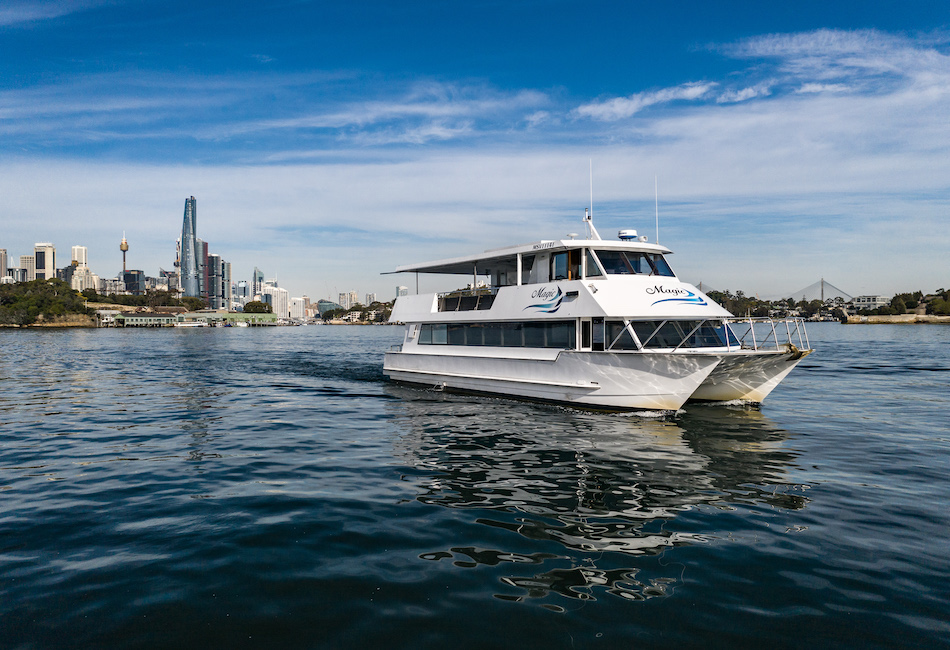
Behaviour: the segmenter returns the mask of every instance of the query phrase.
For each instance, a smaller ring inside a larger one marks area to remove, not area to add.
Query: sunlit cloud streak
[[[621,97],[585,104],[576,108],[575,112],[578,116],[591,118],[602,121],[614,121],[630,117],[651,106],[681,100],[689,101],[703,98],[707,96],[717,84],[708,82],[691,82],[679,86],[646,92],[637,93],[627,97]]]
[[[115,4],[114,0],[30,0],[26,1],[14,0],[5,0],[4,5],[0,7],[0,26],[14,26],[28,24],[61,17],[71,14],[85,11],[110,4]]]

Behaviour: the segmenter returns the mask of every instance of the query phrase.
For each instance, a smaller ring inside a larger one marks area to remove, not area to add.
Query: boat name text
[[[656,286],[645,289],[645,291],[648,295],[663,294],[686,295],[691,295],[691,292],[680,288],[674,288],[668,289],[660,285],[656,285]]]
[[[558,295],[559,289],[558,287],[550,288],[546,287],[542,287],[532,292],[531,297],[533,299],[552,300]]]
[[[533,245],[533,250],[539,250],[553,248],[556,244],[556,242],[553,241],[549,242],[543,242]]]

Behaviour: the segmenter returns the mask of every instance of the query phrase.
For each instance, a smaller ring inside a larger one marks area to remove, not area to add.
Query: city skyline
[[[950,102],[950,7],[941,2],[833,6],[803,1],[793,10],[748,3],[710,6],[694,1],[668,8],[621,3],[496,3],[332,6],[315,3],[278,3],[262,16],[253,3],[75,3],[14,1],[0,10],[0,42],[7,53],[0,65],[0,215],[11,260],[51,237],[60,251],[82,243],[101,277],[118,275],[122,262],[116,241],[124,230],[129,241],[128,266],[153,275],[170,265],[167,245],[181,234],[181,196],[202,200],[202,237],[233,265],[237,281],[259,266],[295,295],[334,297],[354,289],[390,300],[398,283],[416,291],[414,277],[382,275],[400,265],[576,233],[593,185],[594,222],[606,238],[629,226],[654,239],[654,177],[658,187],[660,242],[673,248],[672,268],[686,281],[765,295],[791,293],[824,277],[852,295],[934,290],[950,283],[945,222],[950,204]],[[879,258],[913,258],[915,265],[879,264]]]

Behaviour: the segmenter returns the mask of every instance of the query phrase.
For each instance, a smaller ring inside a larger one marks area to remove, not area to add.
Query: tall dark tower
[[[184,214],[181,241],[181,256],[180,267],[182,292],[184,296],[200,297],[198,270],[196,227],[196,198],[192,196],[185,200]]]
[[[126,254],[129,249],[129,246],[124,233],[122,239],[120,243],[120,250],[122,251],[123,259],[123,273],[127,271],[126,260]]]

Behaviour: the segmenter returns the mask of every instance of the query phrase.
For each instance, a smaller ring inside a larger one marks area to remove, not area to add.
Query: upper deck
[[[657,318],[727,317],[731,315],[693,286],[680,282],[666,260],[670,249],[637,236],[634,231],[620,231],[621,240],[603,241],[591,226],[590,235],[584,239],[545,240],[490,250],[477,254],[397,267],[395,272],[459,275],[471,278],[467,288],[446,293],[403,297],[397,300],[392,316],[395,321],[517,319],[533,314],[542,318],[629,316]],[[551,305],[541,304],[550,297]],[[488,276],[488,283],[478,279]]]
[[[400,266],[393,272],[398,273],[406,272],[471,276],[475,287],[479,276],[488,276],[490,288],[525,285],[565,280],[603,279],[616,275],[637,275],[676,278],[665,258],[671,251],[663,246],[642,241],[608,241],[597,239],[567,239],[563,240],[546,240],[486,251],[479,254]]]
[[[658,255],[672,254],[669,249],[661,245],[638,241],[611,241],[596,239],[544,240],[502,248],[486,250],[482,253],[421,263],[398,266],[393,273],[415,272],[420,273],[473,275],[491,275],[494,270],[512,270],[517,268],[520,259],[522,268],[540,258],[549,258],[554,255],[593,248],[605,250]],[[607,272],[606,268],[601,268],[600,272]],[[591,268],[595,276],[597,269]]]

